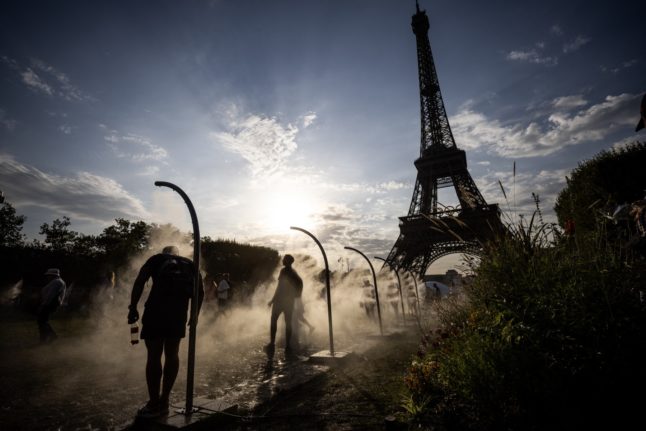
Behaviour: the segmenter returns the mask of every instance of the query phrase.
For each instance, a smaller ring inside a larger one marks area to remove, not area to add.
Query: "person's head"
[[[286,254],[283,259],[283,261],[282,261],[284,266],[291,266],[294,262],[294,258],[292,255],[288,254]]]
[[[52,279],[61,277],[60,276],[60,270],[57,268],[50,268],[43,274],[45,275],[47,279]]]
[[[179,251],[177,247],[173,245],[169,245],[169,246],[164,247],[162,251],[163,254],[178,255],[179,255]]]

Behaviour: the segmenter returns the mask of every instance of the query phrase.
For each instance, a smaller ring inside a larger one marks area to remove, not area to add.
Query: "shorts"
[[[187,321],[188,307],[179,307],[175,305],[168,304],[165,306],[146,306],[143,314],[142,321],[141,339],[176,338],[184,338],[185,334]]]

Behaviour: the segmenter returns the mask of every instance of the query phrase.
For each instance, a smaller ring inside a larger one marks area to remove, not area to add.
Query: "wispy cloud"
[[[536,49],[530,49],[528,50],[513,50],[508,53],[506,57],[509,60],[515,61],[526,62],[537,64],[542,64],[550,66],[558,65],[558,58],[556,57],[543,55]]]
[[[62,125],[60,125],[58,129],[63,133],[68,135],[72,133],[72,127],[68,125],[64,124]]]
[[[613,67],[611,67],[601,66],[601,70],[604,72],[609,72],[615,74],[619,73],[620,72],[625,69],[631,68],[633,66],[638,63],[638,59],[630,59],[632,60],[625,61]]]
[[[567,54],[568,53],[574,52],[578,50],[583,46],[587,44],[591,39],[580,35],[578,35],[575,39],[571,41],[564,44],[562,48],[563,53]]]
[[[573,95],[567,96],[557,98],[552,101],[552,107],[556,109],[563,110],[563,109],[568,110],[579,107],[584,106],[588,103],[583,97],[582,95]]]
[[[484,114],[474,111],[470,108],[464,108],[450,119],[458,144],[468,149],[482,148],[491,153],[506,157],[523,157],[542,156],[554,153],[566,146],[601,140],[620,128],[633,125],[635,115],[634,111],[639,102],[640,95],[622,94],[617,96],[607,96],[604,101],[575,112],[557,111],[540,120],[533,121],[526,125],[505,125],[495,119],[489,119]],[[569,103],[575,105],[578,99],[572,98]]]
[[[95,101],[93,97],[85,93],[72,83],[69,77],[64,73],[39,59],[32,59],[29,66],[23,66],[17,61],[8,57],[4,56],[0,58],[2,62],[19,74],[22,82],[32,91],[50,96],[60,97],[69,101]]]
[[[551,34],[559,36],[563,34],[563,31],[560,26],[555,24],[551,26],[549,31]]]
[[[316,113],[312,112],[309,113],[303,116],[302,121],[303,123],[303,127],[306,128],[310,126],[316,119],[317,117]]]
[[[228,150],[239,155],[249,163],[253,177],[269,175],[279,172],[285,165],[290,156],[295,152],[298,146],[296,140],[299,131],[298,127],[290,123],[282,124],[278,118],[258,115],[237,115],[234,111],[224,132],[214,132],[210,134],[211,139]],[[317,116],[313,113],[308,113],[302,120],[309,125]]]
[[[116,157],[127,159],[133,162],[163,161],[168,158],[168,153],[163,147],[153,144],[149,138],[139,135],[129,133],[123,134],[102,124],[99,127],[106,131],[108,134],[104,136],[104,139],[112,150]]]
[[[118,183],[112,179],[100,176],[87,172],[80,172],[72,176],[62,176],[44,172],[32,166],[24,164],[5,154],[0,154],[0,183],[5,191],[12,196],[12,201],[18,205],[27,206],[35,206],[49,209],[53,212],[65,214],[71,217],[104,222],[110,221],[117,217],[144,218],[147,213],[141,201],[130,194]]]

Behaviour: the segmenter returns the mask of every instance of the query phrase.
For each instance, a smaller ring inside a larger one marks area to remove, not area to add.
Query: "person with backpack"
[[[44,274],[47,279],[47,283],[43,288],[41,292],[41,300],[37,315],[37,321],[41,343],[47,343],[53,341],[57,338],[57,334],[49,323],[50,316],[63,302],[66,289],[66,285],[60,274],[60,270],[56,268],[50,268]]]
[[[145,341],[147,350],[146,379],[149,396],[149,400],[144,407],[139,410],[137,416],[143,418],[153,418],[169,414],[169,396],[179,371],[179,347],[181,339],[185,336],[185,329],[187,322],[189,299],[194,300],[193,293],[195,271],[193,262],[185,257],[178,256],[179,252],[176,246],[166,246],[162,252],[149,258],[141,268],[132,289],[127,323],[131,324],[139,320],[137,305],[142,295],[146,281],[152,277],[153,283],[145,305],[142,321],[141,339]],[[201,275],[199,275],[198,314],[204,297],[204,290]],[[161,359],[163,353],[165,359],[163,369]]]

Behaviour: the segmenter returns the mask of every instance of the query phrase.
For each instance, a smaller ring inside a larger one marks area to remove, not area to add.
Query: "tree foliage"
[[[608,151],[603,151],[591,159],[581,163],[573,170],[566,186],[559,194],[556,201],[555,209],[560,225],[564,226],[568,220],[574,221],[577,230],[589,231],[595,229],[595,220],[591,215],[596,209],[601,209],[608,213],[613,211],[618,204],[627,203],[643,198],[646,190],[646,142],[636,142],[630,145]]]
[[[26,220],[25,215],[17,215],[14,207],[9,202],[4,202],[0,208],[0,246],[6,246],[13,247],[22,245],[25,239],[23,232],[22,234],[23,225]]]
[[[47,246],[49,248],[55,251],[71,251],[74,245],[74,243],[79,234],[76,232],[69,229],[71,223],[69,217],[63,215],[63,219],[55,219],[52,224],[44,223],[40,226],[40,234],[45,236],[44,242]]]

